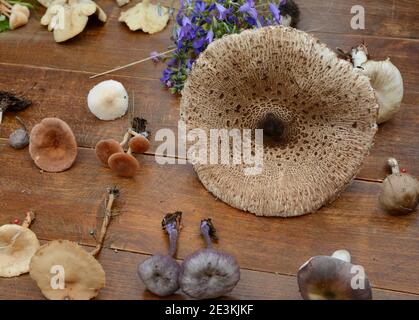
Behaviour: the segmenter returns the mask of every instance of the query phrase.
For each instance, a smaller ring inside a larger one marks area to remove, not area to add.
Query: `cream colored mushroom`
[[[32,257],[40,246],[39,242],[34,232],[33,232],[28,228],[33,218],[29,212],[28,217],[22,226],[14,224],[7,224],[0,227],[0,277],[14,277],[29,272],[29,265]]]
[[[131,31],[141,30],[140,29],[147,33],[151,34],[156,33],[163,30],[167,24],[169,19],[169,9],[165,7],[159,5],[151,4],[149,0],[143,0],[143,2],[139,3],[135,6],[121,13],[119,20],[121,22],[125,22]]]
[[[9,25],[12,30],[27,24],[30,16],[30,12],[28,8],[25,6],[18,4],[14,4],[11,9],[11,11],[9,21]]]
[[[129,3],[131,1],[129,0],[116,0],[117,3],[119,7],[121,7]]]
[[[56,42],[63,42],[74,37],[83,31],[87,24],[89,16],[96,14],[101,22],[106,22],[107,18],[106,13],[94,2],[90,0],[56,0],[51,2],[43,0],[44,1],[43,5],[48,5],[48,8],[45,14],[41,19],[41,24],[48,26],[48,30],[54,32],[54,38]]]

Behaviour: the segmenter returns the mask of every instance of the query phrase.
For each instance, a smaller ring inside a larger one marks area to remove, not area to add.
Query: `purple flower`
[[[247,0],[247,2],[241,6],[240,5],[239,12],[246,13],[252,18],[255,20],[256,20],[258,15],[256,10],[254,6],[254,0]]]
[[[206,6],[204,2],[200,0],[195,3],[195,7],[194,9],[196,13],[200,13],[204,11],[205,11]]]
[[[159,53],[155,51],[152,51],[150,54],[151,60],[155,63],[157,63],[161,61],[161,59],[158,55]]]
[[[207,34],[206,37],[207,42],[210,43],[212,42],[214,37],[214,33],[213,33],[212,29],[210,29]]]
[[[160,77],[161,82],[166,83],[170,80],[170,77],[172,73],[172,70],[170,68],[166,68],[163,72],[161,79]]]
[[[281,0],[280,4],[278,5],[282,6],[285,5],[287,1],[285,0]]]
[[[229,9],[227,9],[222,5],[218,3],[215,4],[215,5],[219,14],[218,13],[218,17],[217,15],[218,20],[225,20],[227,15],[231,12],[231,8]]]
[[[280,23],[281,19],[280,12],[278,8],[275,4],[271,3],[269,3],[269,8],[275,21],[278,23]]]

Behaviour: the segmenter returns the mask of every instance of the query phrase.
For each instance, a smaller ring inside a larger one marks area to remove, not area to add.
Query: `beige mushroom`
[[[239,34],[229,35],[211,43],[196,61],[186,81],[180,105],[181,118],[185,123],[188,132],[196,128],[203,129],[209,138],[211,129],[225,129],[232,134],[238,131],[245,138],[243,129],[263,129],[264,143],[253,140],[251,150],[260,158],[245,156],[243,143],[237,153],[233,139],[227,139],[229,153],[225,154],[228,162],[220,160],[215,164],[201,161],[202,150],[208,155],[208,150],[195,142],[193,146],[197,156],[190,154],[190,158],[203,185],[219,199],[237,208],[263,216],[296,216],[313,212],[335,200],[357,173],[370,149],[377,129],[376,123],[377,105],[373,90],[367,77],[355,71],[350,64],[337,58],[336,54],[308,33],[291,28],[279,26],[246,30]],[[239,165],[230,158],[234,154],[240,161]]]
[[[27,24],[30,16],[30,12],[28,8],[25,6],[18,4],[14,4],[11,9],[11,12],[9,20],[9,25],[12,30]]]
[[[119,195],[119,190],[116,188],[111,188],[107,190],[107,196],[103,222],[99,236],[97,245],[91,253],[87,252],[76,243],[66,240],[57,240],[49,242],[40,248],[33,257],[30,263],[30,276],[36,283],[46,298],[52,300],[87,300],[96,297],[99,293],[100,289],[105,286],[105,272],[102,266],[95,258],[99,253],[102,248],[107,229],[112,216],[112,208],[114,201]],[[55,282],[54,276],[57,277]]]
[[[117,3],[119,7],[121,7],[129,3],[131,1],[129,0],[116,0]]]
[[[141,30],[140,29],[147,33],[151,34],[159,32],[163,30],[167,24],[169,19],[169,9],[165,7],[159,5],[151,4],[149,0],[143,0],[143,2],[139,3],[135,6],[121,13],[119,20],[121,22],[125,22],[131,31]]]
[[[34,218],[33,213],[30,212],[22,226],[14,224],[7,224],[0,227],[0,277],[14,277],[29,272],[29,265],[32,257],[40,246],[39,242],[34,232],[29,229],[30,224]]]
[[[51,2],[45,0],[43,4],[48,6],[47,11],[41,19],[41,24],[47,26],[49,31],[53,31],[55,42],[64,42],[74,37],[82,32],[86,26],[88,21],[88,17],[94,14],[97,14],[99,21],[106,22],[107,18],[106,14],[94,1],[88,0],[55,0]]]

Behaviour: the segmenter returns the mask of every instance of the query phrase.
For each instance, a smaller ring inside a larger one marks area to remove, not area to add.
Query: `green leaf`
[[[8,19],[4,19],[0,21],[0,32],[2,32],[6,31],[10,29],[9,24],[9,23]]]

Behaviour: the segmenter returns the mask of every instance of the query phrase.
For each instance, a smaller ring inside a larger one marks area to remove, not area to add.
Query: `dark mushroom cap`
[[[181,272],[179,279],[180,286],[185,293],[190,296],[197,299],[208,299],[220,297],[229,293],[232,291],[240,279],[240,268],[233,256],[221,252],[216,250],[207,248],[200,250],[189,256],[183,261]]]
[[[369,281],[366,275],[364,281],[364,289],[352,289],[351,282],[356,273],[350,273],[354,265],[340,259],[328,256],[317,256],[312,258],[303,265],[298,272],[298,283],[301,295],[306,300],[368,300],[372,299],[372,293]]]
[[[150,148],[150,144],[149,140],[142,135],[138,135],[134,137],[129,141],[129,146],[132,151],[132,152],[140,154],[140,153],[144,153]]]
[[[159,296],[166,296],[174,294],[179,288],[178,280],[180,271],[180,266],[170,255],[155,255],[142,262],[138,267],[138,274],[146,286],[149,291]]]
[[[117,174],[120,176],[125,177],[133,177],[136,173],[139,168],[139,164],[136,158],[129,154],[123,152],[121,153],[116,153],[110,156],[108,162],[109,167]]]
[[[36,165],[41,169],[48,172],[60,172],[70,168],[76,159],[77,153],[77,145],[75,137],[71,129],[66,122],[57,118],[45,118],[38,124],[34,126],[30,134],[29,152]]]
[[[122,147],[119,142],[113,139],[104,139],[106,140],[101,140],[96,144],[95,149],[96,155],[97,157],[103,165],[108,166],[108,160],[110,156],[116,153],[123,153],[124,151]]]

